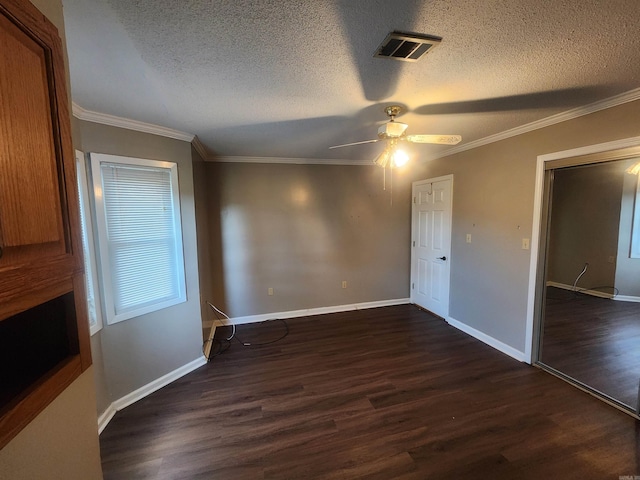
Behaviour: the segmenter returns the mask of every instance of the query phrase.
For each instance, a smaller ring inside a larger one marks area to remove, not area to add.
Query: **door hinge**
[[[415,283],[412,283],[412,289],[415,289]]]
[[[413,199],[413,203],[416,204],[417,202],[417,197],[414,196]]]
[[[414,240],[412,243],[413,248],[414,247],[415,247],[416,244]]]

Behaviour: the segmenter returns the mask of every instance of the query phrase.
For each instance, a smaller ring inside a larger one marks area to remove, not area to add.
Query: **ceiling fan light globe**
[[[409,161],[409,157],[407,153],[402,150],[399,150],[399,149],[394,152],[393,157],[393,163],[395,167],[401,167],[403,166]]]
[[[374,161],[375,164],[384,168],[386,167],[391,157],[391,152],[387,147]]]

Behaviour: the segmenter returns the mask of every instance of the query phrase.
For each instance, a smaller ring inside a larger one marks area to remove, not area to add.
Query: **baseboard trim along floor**
[[[207,363],[207,359],[203,356],[145,385],[115,401],[98,417],[98,432],[102,432],[117,412],[136,402]],[[409,297],[408,298],[394,299],[353,304],[297,310],[231,318],[232,322],[236,325],[254,323],[275,319],[287,319],[331,313],[335,313],[406,304],[410,303]]]
[[[117,412],[136,402],[198,368],[207,363],[206,357],[202,356],[180,367],[137,389],[112,403],[98,418],[98,432],[101,433]]]
[[[494,338],[459,321],[450,317],[446,320],[448,324],[464,332],[503,353],[521,362],[526,362],[525,353],[518,350]]]

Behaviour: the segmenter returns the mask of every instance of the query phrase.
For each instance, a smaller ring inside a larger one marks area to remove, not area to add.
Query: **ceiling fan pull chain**
[[[389,166],[390,176],[390,204],[392,207],[393,203],[393,165],[391,161]]]
[[[386,166],[383,166],[383,190],[386,191]]]

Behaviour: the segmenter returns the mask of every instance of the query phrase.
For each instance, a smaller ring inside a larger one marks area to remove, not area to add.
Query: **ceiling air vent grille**
[[[397,32],[391,32],[385,39],[379,47],[373,57],[389,58],[397,60],[415,62],[438,45],[442,39],[438,37],[418,34]]]

